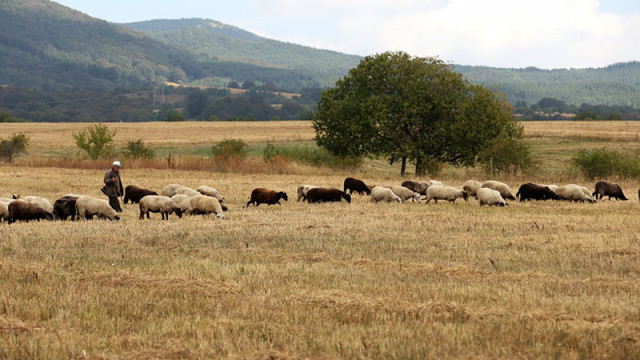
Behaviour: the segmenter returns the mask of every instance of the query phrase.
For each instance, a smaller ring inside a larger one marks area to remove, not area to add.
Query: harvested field
[[[196,216],[162,222],[159,213],[139,222],[137,205],[127,205],[121,222],[94,221],[0,224],[0,358],[322,358],[636,358],[640,357],[640,252],[638,183],[634,180],[619,181],[631,201],[601,201],[596,204],[557,202],[513,202],[506,208],[481,208],[475,200],[430,204],[371,203],[368,197],[355,196],[352,203],[313,205],[295,202],[295,191],[299,183],[341,187],[346,173],[324,170],[273,174],[140,169],[124,167],[122,176],[125,185],[133,184],[158,191],[169,182],[195,187],[204,183],[222,191],[230,210],[223,221]],[[16,193],[42,196],[52,200],[71,192],[99,197],[103,170],[13,166],[0,166],[0,198]],[[287,191],[290,200],[282,205],[242,208],[255,186]],[[402,177],[371,167],[353,174],[368,183],[400,184]],[[448,174],[444,183],[460,188],[467,176],[461,172]],[[521,184],[538,178],[506,178],[514,193]],[[570,180],[593,188],[594,182],[575,178]]]

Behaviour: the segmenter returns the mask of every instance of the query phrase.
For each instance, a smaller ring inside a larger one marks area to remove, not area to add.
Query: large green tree
[[[519,139],[522,134],[521,127],[512,119],[511,110],[504,95],[494,90],[470,84],[459,74],[452,71],[452,66],[436,58],[413,57],[403,52],[386,52],[366,58],[346,76],[336,82],[336,86],[323,92],[318,108],[317,118],[313,124],[316,134],[316,142],[336,155],[351,156],[386,156],[390,162],[401,161],[401,173],[404,174],[407,161],[416,164],[416,174],[423,174],[429,165],[445,162],[457,165],[473,165],[479,153],[503,137]]]

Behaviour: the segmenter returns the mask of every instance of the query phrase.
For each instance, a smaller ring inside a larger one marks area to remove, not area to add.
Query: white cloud
[[[281,22],[293,19],[307,21],[309,29],[327,24],[335,24],[335,29],[316,29],[314,35],[305,35],[313,31],[302,31],[280,37],[291,41],[365,55],[390,50],[402,50],[418,56],[439,56],[442,60],[463,64],[515,67],[537,66],[545,68],[602,66],[615,62],[640,59],[640,48],[635,45],[640,35],[640,14],[617,14],[601,12],[599,0],[547,0],[525,1],[503,0],[397,0],[392,2],[381,0],[311,0],[307,1],[285,0],[252,1],[254,8],[268,16],[279,17]]]

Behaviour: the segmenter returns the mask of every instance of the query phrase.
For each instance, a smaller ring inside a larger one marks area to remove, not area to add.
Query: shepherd
[[[121,212],[123,211],[120,205],[118,198],[122,196],[123,192],[123,188],[121,180],[119,170],[123,167],[119,161],[114,161],[111,168],[105,173],[104,180],[105,186],[101,189],[104,194],[108,196],[110,206],[117,212]]]

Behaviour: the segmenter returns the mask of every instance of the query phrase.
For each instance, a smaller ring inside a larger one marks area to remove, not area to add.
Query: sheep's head
[[[351,195],[347,194],[348,193],[343,193],[343,198],[349,203],[351,203]]]
[[[218,213],[217,215],[216,213],[216,218],[220,219],[224,219],[225,217],[223,213]]]
[[[182,218],[182,209],[179,207],[177,206],[173,208],[174,213],[180,218]]]
[[[419,193],[415,192],[414,192],[412,196],[413,196],[414,200],[419,203],[421,202],[421,195]]]
[[[287,192],[279,192],[278,194],[280,198],[286,200],[284,201],[288,201],[288,197],[286,193]]]
[[[462,197],[466,202],[468,199],[468,193],[465,191],[460,192],[462,193]]]

